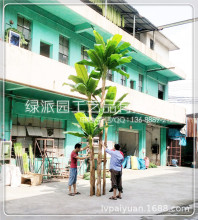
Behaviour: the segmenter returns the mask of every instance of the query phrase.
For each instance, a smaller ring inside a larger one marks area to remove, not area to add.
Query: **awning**
[[[34,127],[29,126],[25,127],[27,128],[28,135],[31,136],[38,136],[42,137],[43,135],[43,134],[40,127]]]

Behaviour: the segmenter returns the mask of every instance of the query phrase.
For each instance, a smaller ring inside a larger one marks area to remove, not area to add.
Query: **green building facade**
[[[6,6],[1,5],[1,15],[3,27],[1,30],[0,37],[3,44],[3,30],[10,28],[14,28],[23,32],[28,42],[27,48],[17,48],[19,57],[25,61],[23,53],[36,54],[43,59],[53,60],[57,61],[56,65],[69,66],[73,67],[76,62],[87,56],[83,49],[89,48],[93,48],[94,44],[93,28],[97,30],[103,36],[105,41],[112,36],[112,33],[85,17],[65,5],[20,4],[16,1],[8,1]],[[3,120],[1,120],[1,140],[22,141],[25,147],[32,142],[36,136],[27,130],[27,126],[39,128],[54,129],[59,133],[54,136],[59,153],[64,155],[63,157],[67,164],[71,152],[77,142],[82,141],[81,139],[70,135],[62,135],[61,131],[73,131],[77,128],[71,123],[76,122],[73,111],[76,111],[77,107],[76,101],[87,101],[80,97],[72,96],[65,90],[65,94],[49,89],[44,89],[40,87],[13,80],[6,77],[6,61],[4,75],[4,90],[3,108],[4,108]],[[125,144],[131,141],[138,142],[133,144],[131,154],[137,153],[140,158],[152,155],[151,147],[156,137],[160,148],[159,152],[158,165],[166,166],[166,146],[167,148],[166,135],[167,127],[171,125],[182,125],[182,120],[172,121],[168,118],[160,117],[145,113],[154,104],[147,105],[142,99],[142,109],[147,108],[141,112],[132,111],[127,114],[120,114],[121,120],[119,117],[111,122],[108,132],[108,143],[114,144],[115,143]],[[132,62],[123,67],[129,75],[129,79],[126,79],[114,71],[110,77],[117,87],[127,88],[144,94],[145,99],[150,98],[155,103],[159,102],[161,106],[168,101],[168,81],[183,79],[173,71],[168,69],[158,72],[153,71],[147,72],[151,69],[158,69],[161,65],[137,50],[133,44],[131,49],[136,51],[131,54],[133,58]],[[51,101],[55,104],[49,113],[42,111],[41,105],[36,112],[28,110],[28,102],[35,101],[40,104],[44,100]],[[56,103],[61,100],[70,102],[70,113],[58,113]],[[124,132],[131,132],[132,140],[128,134],[128,141],[124,142]],[[148,117],[157,118],[157,122],[149,122],[144,119]],[[25,74],[27,78],[30,70],[27,65]],[[59,72],[54,72],[54,80],[58,76]],[[145,120],[135,121],[136,116]],[[46,69],[41,66],[42,70],[47,76]],[[151,156],[151,161],[156,162],[154,157]],[[31,75],[31,80],[37,76]],[[83,2],[82,9],[86,7]],[[5,48],[5,56],[7,60],[6,54],[7,52]],[[19,68],[16,64],[15,69]],[[127,149],[131,147],[128,144]],[[113,28],[116,25],[112,24]],[[10,43],[5,42],[6,45]]]

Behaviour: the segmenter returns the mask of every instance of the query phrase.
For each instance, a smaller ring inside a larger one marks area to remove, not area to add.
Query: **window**
[[[126,76],[121,75],[121,85],[126,86]],[[125,72],[126,72],[126,68],[127,67],[123,66],[120,68]]]
[[[88,50],[88,48],[84,46],[81,46],[81,59],[84,60],[82,59],[88,60],[88,56],[87,51],[84,50]]]
[[[165,88],[164,90],[164,85],[160,84],[158,84],[158,98],[163,100],[164,98],[164,92]]]
[[[42,55],[49,58],[50,56],[50,45],[42,42],[40,42],[40,55]]]
[[[130,83],[130,87],[131,89],[135,89],[135,81],[131,80]]]
[[[107,80],[112,81],[113,81],[113,75],[112,70],[109,70],[107,74]]]
[[[151,38],[150,41],[150,49],[154,50],[154,42]]]
[[[88,60],[88,55],[87,51],[84,50],[88,50],[88,48],[82,45],[81,48],[81,60]],[[86,64],[86,68],[88,71],[88,67]]]
[[[142,92],[143,92],[143,75],[139,74],[139,91]]]
[[[61,35],[59,37],[59,62],[61,62],[67,64],[68,64],[69,52],[69,40],[65,37]]]
[[[30,50],[31,48],[31,22],[25,18],[20,16],[18,16],[17,19],[17,30],[23,33],[25,39],[28,44],[26,45],[22,45],[23,48]]]

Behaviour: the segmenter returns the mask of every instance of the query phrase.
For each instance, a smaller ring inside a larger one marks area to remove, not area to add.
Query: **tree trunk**
[[[102,139],[103,133],[102,131],[99,135],[99,148],[98,153],[97,168],[97,194],[95,195],[100,196],[101,196],[101,170],[102,154]],[[101,128],[103,124],[103,120],[102,118],[100,125]]]
[[[103,195],[107,194],[106,193],[106,153],[104,150],[104,155],[103,170]],[[107,141],[108,127],[106,127],[105,130],[105,140],[104,145],[107,146]],[[105,124],[106,126],[108,123],[106,119]]]
[[[94,153],[94,149],[93,142],[92,138],[89,138],[89,144],[91,152],[90,155],[91,153],[90,158],[90,196],[96,195],[95,194],[95,166]],[[88,97],[88,105],[89,115],[89,119],[92,120],[91,102],[91,97]]]
[[[103,133],[102,131],[99,135],[99,147],[98,152],[97,169],[97,191],[96,195],[99,196],[101,196],[101,169],[102,153],[102,139]],[[106,79],[107,69],[104,69],[104,72],[102,78],[102,92],[101,99],[100,108],[103,108],[104,107],[105,99],[105,89]],[[100,123],[100,127],[104,126],[103,125],[103,118]]]
[[[96,195],[95,194],[95,168],[94,153],[94,149],[92,141],[92,138],[89,138],[89,145],[91,150],[90,165],[90,196]]]

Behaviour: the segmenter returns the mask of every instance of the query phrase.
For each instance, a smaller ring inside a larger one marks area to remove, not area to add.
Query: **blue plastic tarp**
[[[122,162],[122,167],[125,168],[127,164],[127,157],[125,157],[123,163]]]
[[[143,159],[138,158],[138,162],[140,166],[139,170],[140,169],[141,170],[145,170],[146,169],[145,160]]]
[[[131,169],[131,156],[127,156],[127,163],[126,167],[127,169]]]
[[[180,132],[180,130],[171,128],[169,128],[168,131],[168,137],[171,139],[175,140],[179,140],[179,144],[182,146],[186,146],[186,140],[185,135]]]

